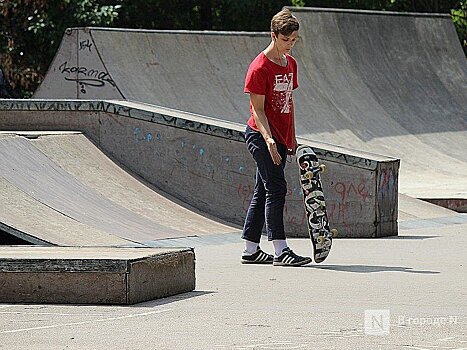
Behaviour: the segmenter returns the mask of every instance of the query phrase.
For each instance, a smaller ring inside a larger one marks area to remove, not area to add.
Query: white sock
[[[255,254],[259,246],[259,243],[256,243],[251,241],[245,240],[245,252],[249,254]]]
[[[277,257],[281,255],[284,249],[288,247],[286,240],[274,240],[272,241],[274,246],[275,252],[275,256]]]

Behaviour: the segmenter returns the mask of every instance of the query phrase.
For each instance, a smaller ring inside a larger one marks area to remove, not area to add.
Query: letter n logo
[[[377,335],[379,336],[384,335],[388,335],[390,330],[390,310],[365,310],[364,328],[365,334],[370,335]]]

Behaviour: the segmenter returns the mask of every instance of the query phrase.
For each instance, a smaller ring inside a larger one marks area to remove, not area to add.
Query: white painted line
[[[7,308],[15,306],[13,305],[0,305],[0,309],[4,309]]]
[[[292,342],[279,341],[277,342],[265,343],[241,345],[236,346],[226,345],[217,345],[217,347],[223,347],[231,349],[243,350],[254,349],[263,349],[267,350],[268,349],[273,350],[278,349],[291,350],[296,349],[309,348],[309,343],[305,344],[301,344]]]
[[[105,322],[118,320],[132,318],[137,317],[150,316],[148,315],[158,314],[170,311],[173,309],[163,309],[165,310],[160,310],[143,313],[137,314],[133,314],[115,317],[106,318],[86,321],[69,323],[59,324],[44,326],[27,328],[11,330],[4,331],[0,331],[0,334],[13,333],[23,332],[27,331],[47,329],[63,327],[80,325],[89,324],[100,322]]]
[[[436,341],[449,341],[455,339],[455,337],[449,337],[445,338],[439,339]]]
[[[70,313],[64,313],[44,312],[32,312],[12,311],[0,311],[0,314],[6,314],[27,315],[44,315],[65,316],[97,316],[104,317],[109,315],[107,314],[90,314]]]

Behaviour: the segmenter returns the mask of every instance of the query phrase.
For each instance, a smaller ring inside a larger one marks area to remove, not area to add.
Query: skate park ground
[[[336,239],[331,255],[323,264],[292,268],[240,264],[240,256],[243,246],[238,234],[232,233],[220,240],[207,236],[191,240],[196,252],[196,270],[197,286],[195,291],[171,297],[124,307],[112,306],[13,304],[0,304],[0,348],[12,349],[229,349],[467,349],[467,314],[465,269],[467,217],[464,213],[437,218],[401,221],[399,236],[379,239]],[[309,239],[292,239],[289,245],[299,253],[308,254],[312,251]],[[271,245],[263,240],[262,247],[271,252]],[[388,315],[389,324],[384,323]]]

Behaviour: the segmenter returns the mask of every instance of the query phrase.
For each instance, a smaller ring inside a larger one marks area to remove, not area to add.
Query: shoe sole
[[[273,264],[273,263],[271,260],[270,262],[266,261],[255,261],[241,260],[241,263],[244,264],[258,264],[262,265],[269,264]]]
[[[312,262],[312,260],[311,258],[295,263],[291,263],[273,262],[274,267],[275,266],[283,266],[288,267],[286,266],[293,267],[297,267],[302,266],[308,264]]]

